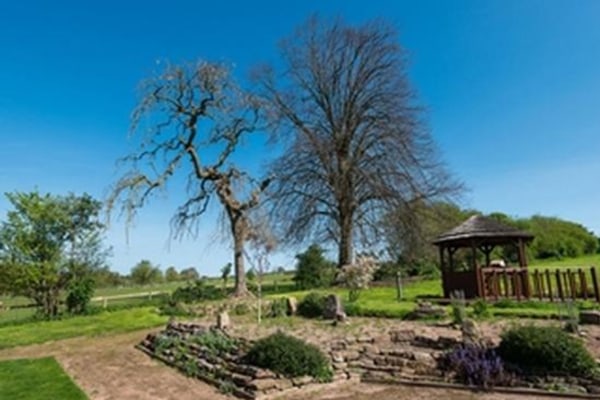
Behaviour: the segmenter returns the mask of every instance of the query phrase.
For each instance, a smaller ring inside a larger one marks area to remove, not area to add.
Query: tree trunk
[[[244,245],[247,233],[246,231],[245,222],[242,217],[237,216],[230,219],[234,245],[234,260],[235,284],[233,296],[236,297],[242,297],[246,296],[250,293],[247,288],[244,261]]]
[[[341,215],[340,234],[339,250],[338,261],[338,267],[340,268],[353,262],[353,242],[352,215]]]

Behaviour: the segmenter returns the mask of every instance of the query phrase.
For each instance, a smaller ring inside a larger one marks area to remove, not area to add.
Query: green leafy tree
[[[86,194],[79,196],[71,194],[67,196],[42,195],[37,192],[24,193],[17,192],[5,194],[13,209],[7,213],[7,220],[0,225],[0,281],[5,282],[4,290],[13,295],[19,295],[27,297],[34,301],[43,315],[50,317],[58,315],[60,299],[66,289],[79,290],[77,282],[87,282],[92,271],[102,266],[108,254],[102,245],[102,234],[104,227],[99,221],[100,203]],[[79,296],[80,300],[90,299],[93,287],[87,290],[89,296]],[[75,310],[84,310],[85,304],[79,303]]]
[[[299,288],[303,290],[314,288],[325,287],[330,286],[334,281],[336,270],[333,262],[325,258],[323,249],[318,244],[313,244],[304,252],[296,255],[297,262],[295,274],[293,278]]]
[[[181,278],[174,266],[169,266],[165,272],[165,280],[168,282],[172,282],[180,280]]]
[[[130,274],[132,282],[136,284],[142,285],[146,285],[159,282],[163,279],[162,272],[158,267],[153,265],[149,260],[142,260],[133,267]]]

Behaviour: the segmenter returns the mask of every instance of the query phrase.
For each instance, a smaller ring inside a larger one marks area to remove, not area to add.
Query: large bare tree
[[[123,159],[128,170],[114,186],[108,200],[109,211],[117,207],[126,213],[128,222],[132,221],[138,210],[144,206],[153,194],[166,189],[167,183],[175,185],[181,180],[177,175],[183,176],[185,200],[178,208],[173,216],[171,230],[173,236],[177,238],[185,234],[196,234],[200,217],[207,209],[210,200],[216,197],[222,207],[233,241],[235,281],[235,296],[247,295],[244,264],[244,244],[250,232],[249,212],[259,204],[261,194],[269,184],[269,179],[258,182],[232,164],[232,155],[244,136],[255,131],[261,119],[260,105],[253,96],[244,91],[234,82],[227,67],[215,63],[201,62],[179,66],[168,65],[163,72],[143,82],[141,86],[141,100],[133,113],[131,133],[139,136],[139,149]]]
[[[283,236],[297,243],[311,240],[334,241],[339,246],[338,265],[351,263],[354,243],[373,244],[381,234],[381,217],[395,207],[439,198],[454,192],[461,187],[449,175],[439,157],[431,136],[423,123],[421,109],[416,105],[415,96],[406,75],[406,55],[399,43],[395,29],[379,19],[359,26],[348,26],[340,19],[328,20],[312,17],[281,45],[283,65],[279,73],[270,67],[262,68],[257,76],[270,109],[278,139],[284,143],[283,155],[271,165],[277,179],[271,188],[274,220],[282,230]]]

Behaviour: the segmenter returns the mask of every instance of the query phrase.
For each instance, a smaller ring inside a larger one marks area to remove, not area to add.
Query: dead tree
[[[270,183],[268,179],[258,182],[232,164],[231,157],[243,136],[256,131],[261,118],[261,107],[256,99],[236,85],[225,66],[206,62],[199,62],[182,66],[167,66],[162,73],[143,82],[141,86],[141,100],[133,113],[131,131],[133,135],[139,134],[139,149],[122,160],[129,169],[114,186],[107,202],[109,210],[119,207],[127,216],[127,221],[131,222],[139,209],[143,207],[154,194],[165,189],[168,182],[177,184],[176,174],[184,176],[186,181],[185,200],[176,211],[172,219],[171,231],[174,238],[187,234],[196,235],[200,217],[207,209],[210,200],[216,197],[224,212],[233,241],[235,282],[235,295],[242,296],[248,293],[246,285],[243,252],[249,232],[248,213],[258,205],[262,193]]]
[[[298,244],[308,240],[333,241],[339,246],[338,266],[351,264],[354,243],[359,241],[365,245],[376,243],[381,233],[381,218],[388,211],[403,204],[440,198],[459,189],[460,185],[450,177],[439,157],[430,134],[424,125],[421,110],[416,104],[414,94],[406,75],[405,52],[399,44],[395,29],[383,21],[377,20],[358,26],[347,26],[342,20],[325,21],[313,16],[291,36],[281,43],[281,52],[284,65],[279,73],[266,66],[257,75],[275,127],[276,137],[285,146],[282,155],[271,166],[278,177],[270,189],[274,220],[280,228],[280,236]]]

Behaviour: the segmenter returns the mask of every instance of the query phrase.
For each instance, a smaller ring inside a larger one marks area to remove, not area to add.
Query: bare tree
[[[166,189],[167,183],[177,184],[176,174],[184,176],[186,198],[173,215],[171,231],[174,238],[178,238],[185,234],[196,236],[199,218],[207,209],[210,200],[216,196],[229,224],[229,230],[233,239],[235,283],[235,296],[247,295],[243,251],[249,232],[248,213],[258,206],[261,194],[269,184],[269,179],[257,182],[232,164],[231,157],[243,136],[256,130],[261,119],[260,106],[256,99],[236,85],[225,66],[206,62],[179,66],[167,66],[162,73],[143,82],[141,86],[141,99],[132,116],[131,134],[141,133],[139,149],[122,160],[129,169],[112,189],[108,202],[108,209],[120,208],[127,216],[128,224],[153,195]]]
[[[421,110],[417,105],[406,75],[405,52],[398,43],[395,29],[383,21],[376,20],[357,27],[345,25],[342,20],[326,21],[313,16],[290,37],[281,43],[281,52],[284,64],[280,75],[267,66],[257,75],[275,125],[276,138],[286,145],[282,156],[271,165],[278,178],[272,187],[273,220],[277,223],[283,236],[298,244],[307,240],[334,241],[339,246],[338,263],[340,267],[352,263],[353,245],[358,240],[367,246],[380,237],[382,215],[400,205],[440,198],[461,188],[449,175],[439,158],[431,136],[423,124]]]

